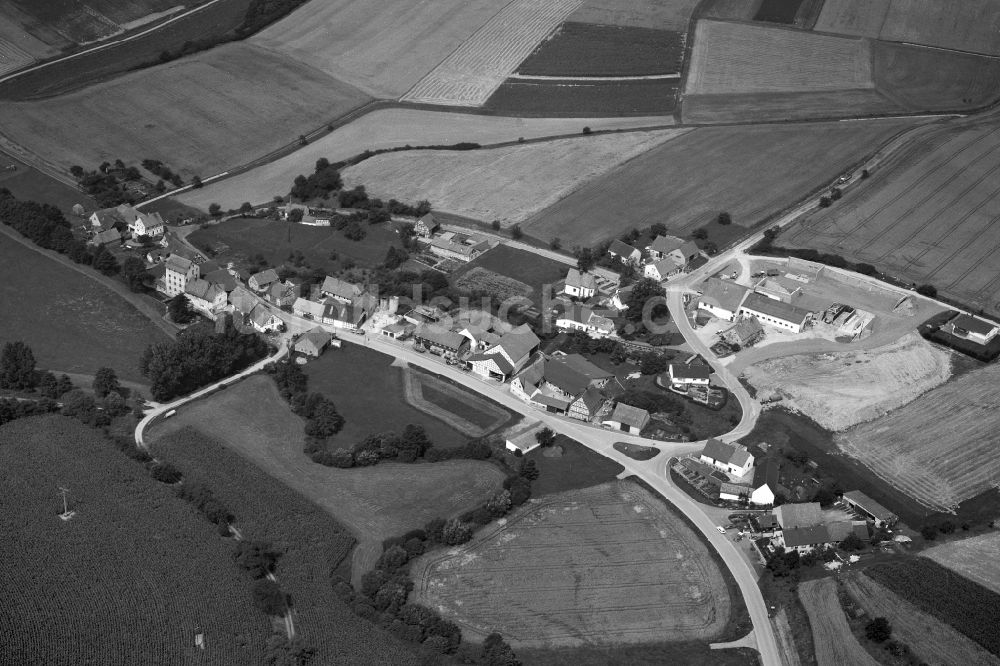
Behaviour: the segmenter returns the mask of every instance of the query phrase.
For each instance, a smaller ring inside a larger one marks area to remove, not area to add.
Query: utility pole
[[[62,497],[64,511],[59,516],[63,521],[67,521],[74,516],[75,512],[68,509],[68,502],[67,497],[69,490],[63,487],[57,487]]]

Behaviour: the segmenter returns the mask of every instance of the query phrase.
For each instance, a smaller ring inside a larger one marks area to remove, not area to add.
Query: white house
[[[143,236],[155,237],[163,235],[165,230],[165,224],[161,216],[158,212],[150,213],[149,214],[136,211],[136,215],[129,227],[134,237]]]
[[[739,311],[739,307],[749,290],[731,280],[722,280],[711,276],[701,286],[701,294],[698,299],[698,309],[706,311],[714,316],[727,321],[733,321]]]
[[[671,384],[681,388],[685,388],[693,386],[709,386],[712,370],[709,366],[678,364],[671,363],[668,367],[668,374]]]
[[[462,237],[451,232],[447,232],[431,239],[428,247],[431,253],[444,258],[454,259],[464,262],[472,261],[490,248],[489,242],[476,236]]]
[[[505,446],[507,450],[516,455],[519,453],[522,455],[526,454],[540,446],[535,434],[541,429],[535,424],[526,429],[520,431],[507,436],[505,442]]]
[[[324,304],[323,323],[342,329],[357,330],[363,325],[370,313],[360,298],[356,303],[345,303],[330,299]]]
[[[219,285],[211,283],[204,279],[197,278],[187,281],[184,293],[194,309],[203,313],[213,321],[219,313],[225,309],[227,302],[227,294],[224,288]]]
[[[764,462],[756,467],[749,497],[750,503],[759,506],[769,506],[773,505],[779,489],[779,467],[773,459],[767,458]]]
[[[669,256],[662,259],[646,264],[643,268],[643,273],[644,277],[661,282],[667,280],[671,277],[681,274],[684,268],[684,264],[678,262],[673,256]]]
[[[248,313],[248,319],[254,329],[260,332],[274,332],[280,330],[282,323],[281,319],[271,313],[265,305],[259,303]]]
[[[700,255],[700,251],[695,243],[672,236],[657,236],[646,249],[653,261],[659,261],[667,257],[673,257],[676,264],[683,269]]]
[[[556,319],[556,327],[561,330],[577,330],[586,333],[589,337],[597,339],[609,337],[616,335],[615,325],[611,319],[596,314],[591,308],[578,304],[570,304]]]
[[[609,418],[602,422],[603,424],[620,431],[635,435],[639,435],[644,427],[650,422],[650,415],[646,410],[619,402],[618,402]]]
[[[585,300],[591,298],[596,294],[597,286],[595,276],[587,272],[582,272],[575,268],[570,268],[567,274],[563,291],[567,295]]]
[[[782,276],[764,277],[755,287],[755,291],[768,297],[774,300],[790,303],[802,294],[802,289],[803,283],[788,277]]]
[[[641,254],[640,250],[619,240],[614,240],[609,247],[608,253],[614,258],[624,264],[638,265],[641,260]]]
[[[734,476],[741,477],[745,476],[753,466],[754,456],[743,446],[728,444],[712,437],[707,441],[699,459],[703,462]]]
[[[292,310],[295,315],[316,321],[322,321],[325,310],[325,304],[300,297],[293,302]]]
[[[524,367],[528,362],[532,354],[538,350],[540,341],[527,324],[523,324],[503,335],[498,342],[484,351],[470,356],[468,360],[471,365],[472,372],[484,378],[493,378],[504,382]]]
[[[763,324],[795,333],[800,333],[811,318],[811,313],[805,309],[755,293],[749,293],[740,305],[739,312],[741,316],[754,316]]]
[[[185,292],[188,281],[196,279],[200,277],[200,270],[198,265],[188,259],[172,253],[166,260],[164,279],[164,293],[168,296],[172,297]]]
[[[253,290],[257,292],[262,292],[268,289],[274,283],[279,281],[279,277],[277,273],[274,269],[267,269],[251,276],[248,281],[248,286]]]
[[[952,333],[958,337],[963,338],[981,345],[988,345],[1000,332],[1000,327],[996,323],[965,314],[961,314],[949,323],[948,327]]]

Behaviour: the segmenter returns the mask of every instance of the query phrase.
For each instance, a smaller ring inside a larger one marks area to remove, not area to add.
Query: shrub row
[[[346,467],[353,467],[353,457],[349,464],[345,464],[345,454],[329,451],[327,439],[344,428],[345,420],[337,411],[334,403],[320,393],[308,393],[308,378],[298,365],[290,359],[266,365],[264,370],[275,382],[280,394],[288,403],[293,412],[305,419],[304,431],[306,435],[304,451],[314,462],[327,466]]]

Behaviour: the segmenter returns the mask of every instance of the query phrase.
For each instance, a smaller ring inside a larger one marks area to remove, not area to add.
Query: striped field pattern
[[[6,40],[0,39],[0,76],[4,75],[27,65],[34,61],[34,58],[28,53]]]

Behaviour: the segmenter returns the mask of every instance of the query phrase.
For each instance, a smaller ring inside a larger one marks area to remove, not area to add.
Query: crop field
[[[1000,423],[1000,407],[994,387],[1000,376],[1000,366],[991,365],[963,375],[929,392],[902,408],[874,421],[860,425],[837,436],[836,443],[841,450],[860,461],[888,483],[905,492],[922,505],[939,510],[952,510],[962,501],[980,494],[995,486],[1000,478],[1000,451],[996,446],[996,433]]]
[[[281,553],[277,567],[278,584],[292,599],[296,633],[303,643],[316,649],[315,663],[416,664],[411,648],[354,613],[332,589],[331,574],[335,572],[347,577],[354,537],[308,494],[298,492],[228,448],[222,441],[205,436],[190,426],[167,434],[156,429],[152,443],[155,454],[179,468],[187,479],[202,482],[236,515],[236,526],[246,539],[269,542]],[[255,663],[260,660],[246,659],[239,663]]]
[[[891,623],[893,638],[905,644],[925,663],[946,666],[966,666],[970,664],[997,665],[1000,661],[976,643],[949,626],[930,616],[874,580],[857,572],[853,572],[843,579],[848,594],[862,607],[869,617],[884,617]]]
[[[11,45],[27,55],[30,60],[40,59],[48,57],[59,52],[61,46],[65,45],[65,40],[55,32],[51,31],[46,36],[47,42],[29,33],[25,28],[27,23],[31,23],[31,17],[25,14],[10,1],[4,0],[0,5],[0,41]],[[51,44],[56,42],[58,46]]]
[[[595,24],[650,28],[683,32],[687,30],[690,17],[699,0],[583,0],[582,5],[568,17],[570,21]]]
[[[668,509],[638,486],[627,482],[616,482],[547,497],[544,501],[529,504],[503,523],[483,530],[469,545],[433,553],[417,561],[413,569],[415,598],[476,635],[498,631],[516,647],[553,647],[714,638],[722,631],[730,616],[730,599],[720,572],[699,538]]]
[[[650,132],[634,132],[562,139],[546,142],[470,151],[415,150],[378,155],[345,170],[343,176],[346,187],[363,184],[370,194],[384,198],[392,196],[403,201],[429,200],[437,210],[485,221],[499,220],[506,225],[520,222],[584,185],[637,156],[682,134],[686,131],[669,129]]]
[[[769,122],[785,120],[823,120],[836,118],[886,115],[906,113],[909,109],[893,101],[876,89],[861,89],[801,92],[773,92],[734,94],[684,95],[681,113],[683,122],[706,124],[744,122]]]
[[[797,14],[802,4],[802,0],[762,0],[758,9],[754,16],[754,21],[759,21],[790,25],[794,23]]]
[[[642,116],[659,115],[664,117],[656,124],[672,124],[679,84],[677,79],[651,79],[585,82],[578,79],[544,80],[529,80],[512,78],[506,80],[486,102],[484,108],[494,112],[507,115],[568,117],[591,116]]]
[[[533,292],[532,287],[516,279],[493,272],[478,266],[462,275],[454,283],[457,288],[473,291],[488,292],[501,301],[518,297],[527,296]]]
[[[972,306],[997,313],[1000,309],[1000,226],[996,222],[1000,215],[1000,129],[994,121],[946,128],[911,144],[894,168],[877,171],[863,188],[844,197],[835,208],[817,213],[784,234],[782,242],[790,246],[807,246],[871,264],[888,273],[921,284],[934,284],[940,293]]]
[[[878,38],[893,0],[825,0],[821,13],[814,29],[818,31],[836,33],[874,38]]]
[[[749,381],[760,390],[774,387],[786,408],[805,414],[828,430],[839,431],[854,425],[875,419],[910,402],[929,390],[945,382],[951,374],[951,353],[931,344],[914,332],[906,335],[893,343],[872,350],[790,356],[771,360],[749,367],[744,371]]]
[[[473,393],[427,373],[408,368],[404,373],[404,384],[406,400],[412,406],[442,421],[471,438],[479,438],[497,430],[511,419],[511,414],[500,406]]]
[[[446,0],[427,3],[401,3],[390,0],[334,0],[322,2],[311,2],[252,38],[253,43],[290,56],[351,84],[377,97],[397,98],[408,90],[493,17],[502,5],[486,0]]]
[[[829,577],[802,582],[798,588],[799,598],[809,616],[818,666],[840,666],[844,664],[863,666],[877,666],[878,662],[873,659],[858,642],[852,633],[838,598],[836,580]]]
[[[91,375],[101,366],[113,367],[122,379],[143,382],[138,368],[140,356],[149,344],[168,341],[168,337],[131,305],[101,284],[6,237],[0,237],[0,312],[5,313],[0,322],[0,341],[24,340],[31,347],[40,368]],[[81,272],[92,271],[87,267],[80,267]]]
[[[4,116],[4,133],[15,142],[65,168],[77,164],[92,168],[104,160],[136,163],[146,158],[158,159],[187,176],[193,174],[210,175],[256,158],[262,154],[294,141],[296,137],[366,102],[365,94],[312,68],[254,46],[240,43],[225,45],[192,57],[132,74],[71,94],[39,102],[0,103],[0,116]],[[115,100],[116,113],[108,113],[109,99]]]
[[[9,41],[5,40],[0,35],[0,76],[25,66],[34,61],[32,55],[15,44]]]
[[[680,72],[684,51],[684,32],[679,32],[641,28],[568,22],[563,24],[518,66],[517,75],[570,76],[622,76],[667,74]]]
[[[470,38],[453,51],[427,75],[401,97],[402,101],[463,106],[482,106],[499,86],[553,29],[563,22],[567,16],[580,6],[582,0],[514,0],[501,10]]]
[[[1000,532],[992,532],[984,535],[954,541],[930,548],[920,554],[994,592],[1000,594],[1000,562],[995,556],[1000,550]]]
[[[865,568],[863,573],[931,616],[955,629],[980,645],[995,656],[1000,656],[1000,635],[996,630],[996,618],[1000,612],[1000,595],[974,583],[925,558],[917,557],[879,563]]]
[[[149,15],[159,13],[177,6],[177,0],[131,0],[125,3],[114,0],[88,0],[85,5],[74,0],[47,0],[41,3],[14,0],[13,4],[23,15],[25,29],[38,38],[60,47],[69,44],[83,44],[107,38],[116,34]]]
[[[20,159],[4,152],[0,152],[0,169],[10,165],[17,166],[15,171],[0,170],[0,188],[8,189],[18,199],[48,203],[59,208],[72,223],[79,219],[72,214],[72,207],[79,202],[87,211],[93,211],[98,207],[95,201],[80,190],[39,171]]]
[[[715,94],[769,92],[795,92],[873,88],[869,42],[864,40],[816,34],[782,28],[712,21],[698,21],[685,94]]]
[[[546,257],[502,244],[462,267],[451,276],[452,282],[456,284],[472,271],[481,268],[492,273],[516,280],[531,287],[528,297],[538,303],[545,285],[554,285],[566,277],[568,266]]]
[[[525,230],[536,237],[570,239],[575,244],[590,246],[630,230],[663,221],[672,234],[683,237],[716,217],[720,211],[729,211],[736,225],[751,227],[815,186],[832,181],[850,165],[858,161],[914,121],[897,119],[846,123],[698,128],[639,156],[537,214],[525,223]],[[745,160],[754,160],[769,167],[748,179]]]
[[[206,185],[202,189],[188,191],[177,196],[181,202],[206,210],[211,203],[218,202],[225,208],[237,208],[244,200],[255,204],[269,202],[274,195],[286,195],[296,175],[309,171],[318,159],[325,158],[337,162],[366,151],[413,145],[451,145],[463,141],[487,144],[560,135],[578,135],[586,125],[594,131],[605,129],[632,129],[673,123],[672,119],[656,117],[616,118],[537,118],[533,119],[405,109],[380,109],[367,114],[291,154],[242,174]]]
[[[0,551],[3,580],[4,611],[0,615],[0,653],[5,663],[98,663],[112,666],[141,663],[253,663],[261,660],[271,623],[251,605],[250,579],[232,564],[232,545],[218,537],[214,528],[168,488],[150,478],[141,466],[125,457],[96,432],[66,417],[54,415],[14,421],[0,428],[0,485],[3,489],[5,510],[0,513],[0,531],[17,539]],[[63,504],[56,489],[67,486],[69,507],[77,513],[68,523],[57,518]],[[194,647],[194,635],[199,628],[207,635],[204,653]]]
[[[872,47],[875,86],[879,93],[911,111],[948,111],[980,108],[994,103],[1000,96],[1000,60],[983,56],[883,42],[873,42]]]

